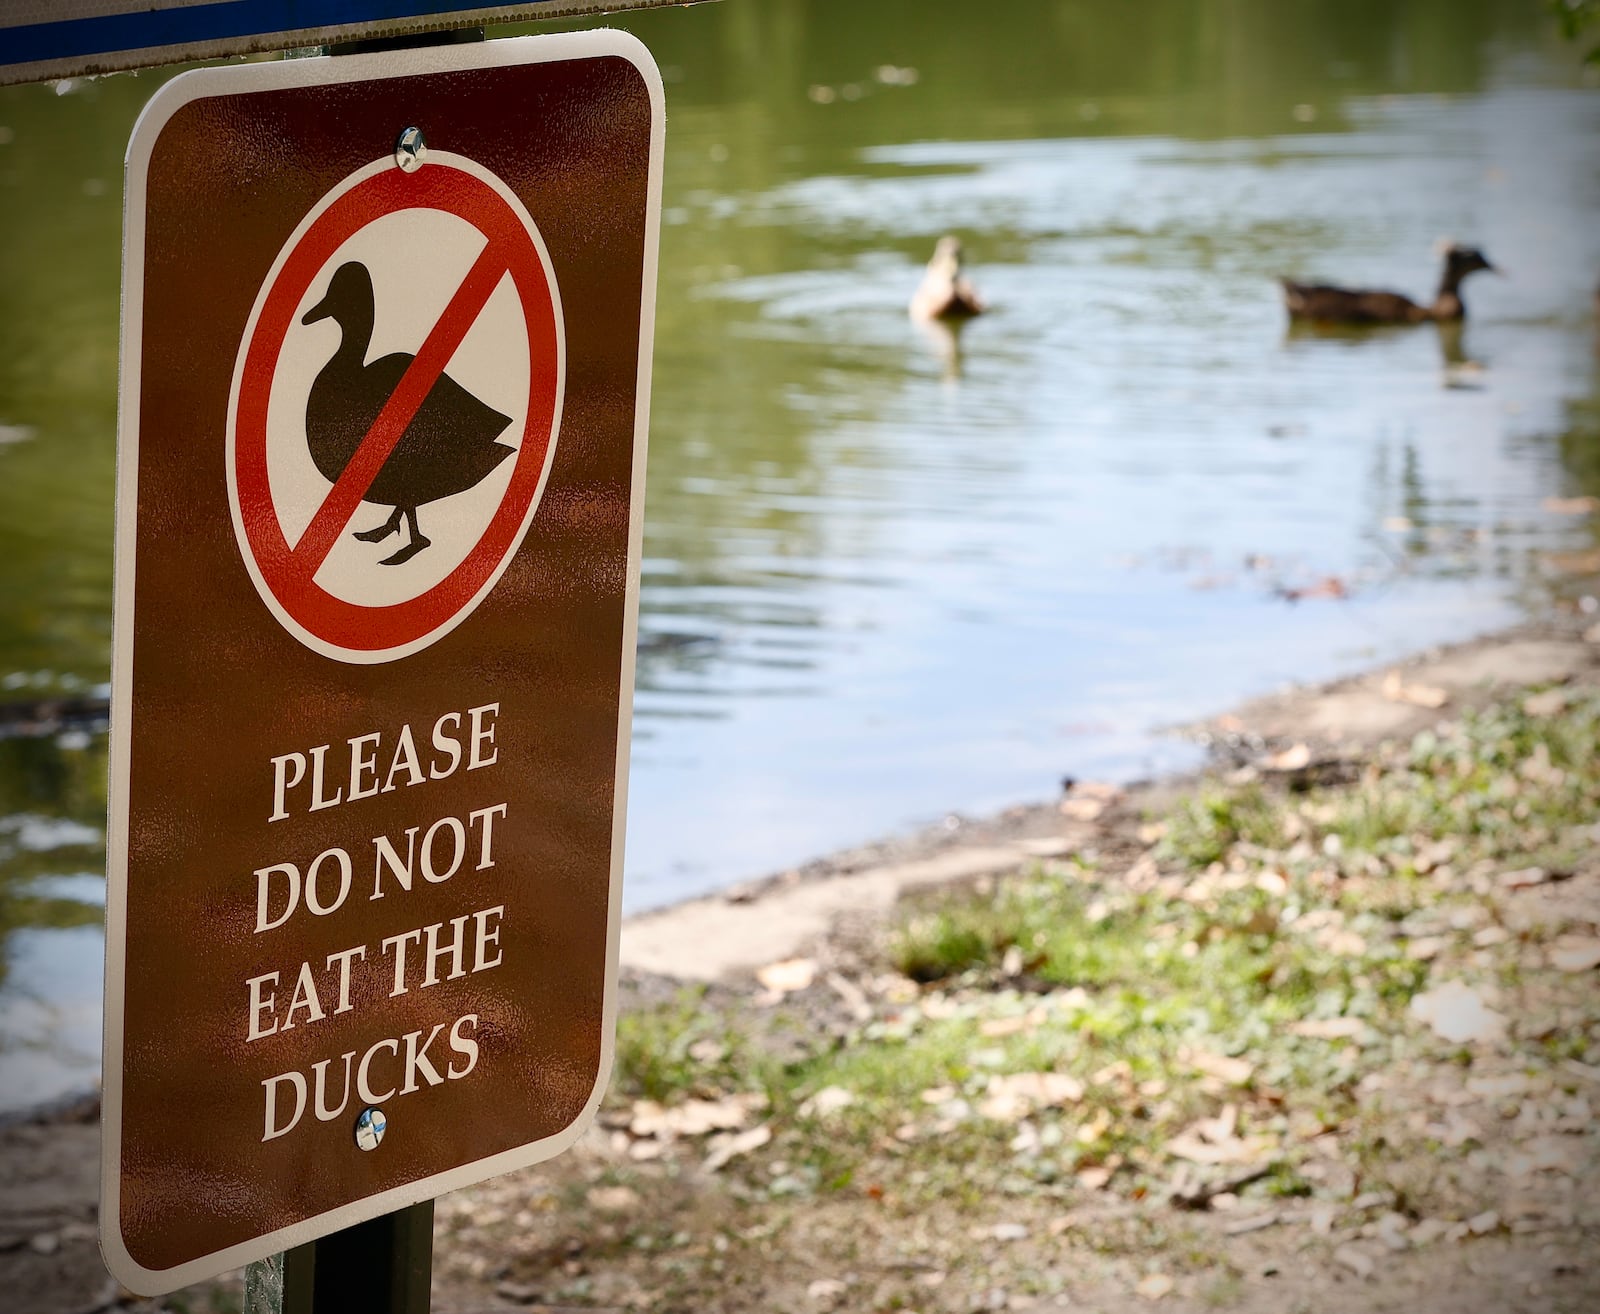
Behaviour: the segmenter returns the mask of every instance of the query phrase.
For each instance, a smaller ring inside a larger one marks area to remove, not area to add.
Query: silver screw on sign
[[[370,1151],[378,1147],[384,1137],[386,1129],[386,1117],[380,1109],[368,1108],[361,1113],[356,1121],[355,1138],[357,1146],[364,1151]]]
[[[427,152],[426,140],[420,128],[408,125],[400,134],[396,144],[394,154],[396,162],[403,171],[408,173],[415,172],[424,163]]]

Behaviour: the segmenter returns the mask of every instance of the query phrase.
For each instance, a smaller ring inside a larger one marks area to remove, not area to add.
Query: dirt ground
[[[914,1061],[900,1043],[954,1018],[1008,1044],[1058,1030],[1056,1011],[1084,1006],[1015,963],[928,985],[894,970],[884,930],[910,904],[950,886],[980,891],[1038,864],[1092,858],[1094,894],[1155,881],[1151,821],[1202,783],[1194,778],[1112,790],[1081,781],[1063,797],[982,819],[960,819],[628,923],[624,935],[625,1015],[683,1014],[677,1030],[636,1032],[637,1057],[593,1130],[565,1157],[437,1202],[434,1309],[444,1311],[592,1309],[741,1314],[757,1311],[1228,1310],[1265,1313],[1550,1314],[1600,1310],[1600,1123],[1600,1023],[1591,971],[1556,970],[1575,928],[1600,929],[1600,868],[1584,856],[1552,876],[1483,869],[1440,893],[1458,912],[1480,901],[1489,912],[1401,944],[1400,961],[1427,939],[1429,961],[1500,983],[1488,993],[1515,1038],[1443,1042],[1420,1026],[1385,1050],[1333,1028],[1352,1054],[1338,1110],[1319,1111],[1314,1089],[1285,1093],[1267,1058],[1196,1054],[1183,1081],[1200,1137],[1152,1131],[1178,1096],[1112,1062],[1056,1095],[981,1119],[943,1114],[962,1092],[925,1090],[892,1118],[817,1077],[782,1108],[738,1085],[745,1058],[828,1068],[880,1045],[882,1065]],[[1262,775],[1308,788],[1358,778],[1380,742],[1404,740],[1529,689],[1591,690],[1600,684],[1600,638],[1578,617],[1523,627],[1338,684],[1271,697],[1187,730],[1212,750],[1211,777],[1243,783]],[[109,1280],[96,1251],[97,1111],[91,1099],[0,1128],[0,1308],[22,1314],[241,1309],[239,1277],[145,1302]],[[1130,1124],[1091,1146],[1093,1099]],[[1296,1146],[1292,1171],[1256,1148],[1270,1140]],[[652,1061],[665,1073],[661,1092],[637,1085]],[[1241,864],[1216,863],[1202,875],[1222,881]]]

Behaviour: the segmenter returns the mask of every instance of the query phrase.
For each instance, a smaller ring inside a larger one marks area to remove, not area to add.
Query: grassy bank
[[[1600,960],[1600,872],[1593,829],[1600,792],[1600,693],[1588,688],[1532,689],[1354,761],[1319,763],[1298,747],[1208,783],[1155,816],[1108,808],[1097,843],[1013,875],[918,899],[886,926],[857,929],[808,958],[775,965],[752,990],[694,990],[622,1018],[614,1086],[598,1132],[540,1213],[517,1178],[441,1206],[463,1263],[483,1265],[504,1299],[667,1310],[1015,1308],[1106,1294],[1237,1307],[1258,1287],[1273,1308],[1379,1308],[1358,1289],[1396,1262],[1450,1265],[1451,1247],[1594,1235],[1592,1100],[1600,1096],[1600,1013],[1592,980]],[[1353,1285],[1346,1299],[1307,1299],[1286,1276],[1291,1256]]]

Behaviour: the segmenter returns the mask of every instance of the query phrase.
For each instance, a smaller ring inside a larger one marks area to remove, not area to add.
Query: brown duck
[[[394,508],[384,524],[352,535],[365,542],[377,542],[399,531],[404,518],[409,541],[380,564],[402,565],[432,543],[418,529],[417,508],[476,486],[515,450],[496,441],[511,420],[478,399],[447,375],[441,373],[373,481],[363,500]],[[336,269],[324,298],[300,321],[307,325],[330,318],[340,326],[340,346],[313,382],[305,414],[309,455],[324,478],[336,483],[414,358],[410,354],[394,353],[366,363],[375,319],[374,287],[367,267],[353,260]]]
[[[921,282],[913,297],[909,307],[912,317],[919,320],[958,319],[968,318],[983,313],[988,307],[962,271],[962,243],[954,235],[945,235],[939,239]]]
[[[1498,271],[1478,249],[1452,243],[1445,251],[1442,277],[1434,300],[1425,306],[1395,292],[1298,283],[1285,277],[1280,280],[1290,318],[1332,323],[1369,324],[1402,324],[1429,321],[1453,321],[1462,319],[1466,313],[1460,292],[1461,281],[1478,270]]]

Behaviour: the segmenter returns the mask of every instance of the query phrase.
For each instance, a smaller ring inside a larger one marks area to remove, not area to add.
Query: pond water
[[[976,8],[958,0],[729,0],[627,20],[655,51],[668,83],[669,127],[626,895],[631,910],[662,904],[941,816],[1050,795],[1062,774],[1129,778],[1189,759],[1159,728],[1291,680],[1318,679],[1503,623],[1567,590],[1558,555],[1594,545],[1586,520],[1549,512],[1545,499],[1600,489],[1600,391],[1593,292],[1600,259],[1600,99],[1533,5],[1510,0],[1106,2],[1023,0]],[[83,699],[86,723],[54,737],[0,737],[0,1109],[91,1083],[97,1068],[105,739],[91,712],[108,676],[121,151],[158,74],[0,91],[0,700]],[[1353,335],[1289,333],[1273,279],[1282,272],[1431,293],[1443,235],[1478,242],[1509,274],[1468,284],[1471,321],[1459,336],[1427,327]],[[904,309],[935,239],[956,231],[993,310],[955,338],[918,331]]]

